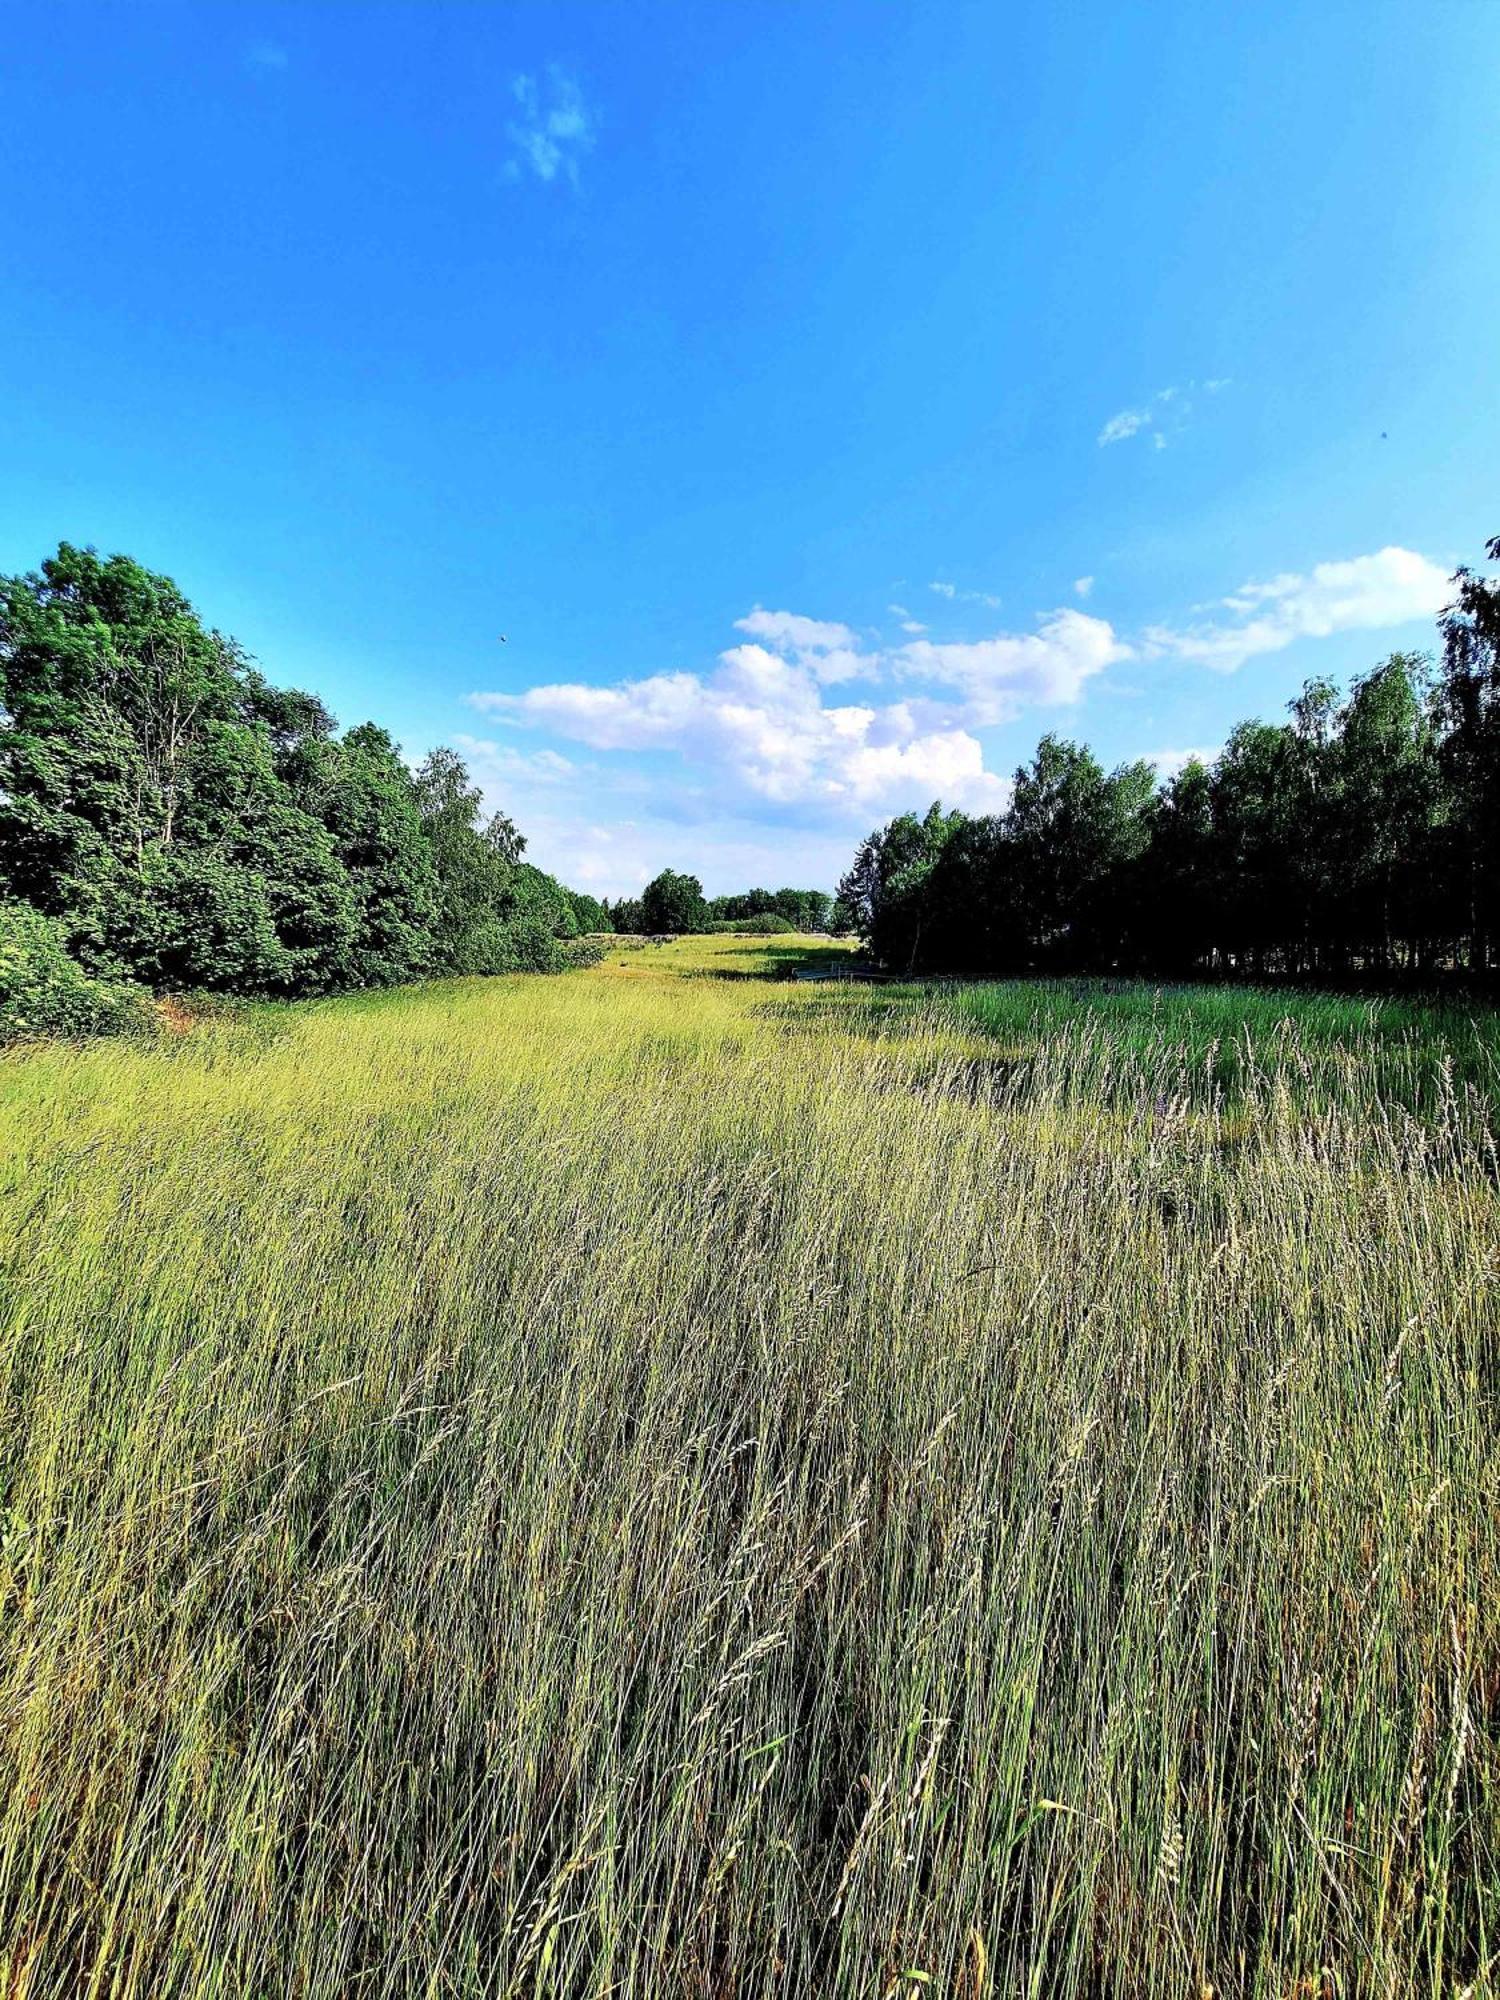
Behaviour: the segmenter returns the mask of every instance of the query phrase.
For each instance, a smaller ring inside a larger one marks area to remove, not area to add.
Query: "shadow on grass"
[[[754,963],[746,966],[717,966],[695,969],[688,977],[719,981],[735,981],[786,982],[800,979],[809,974],[832,981],[840,976],[829,965],[844,955],[831,953],[826,946],[800,944],[774,945],[757,948]]]
[[[888,1030],[904,1019],[910,1019],[917,1014],[917,996],[909,989],[877,988],[855,982],[829,982],[818,981],[815,991],[803,986],[797,998],[767,1002],[755,1010],[761,1018],[782,1022],[790,1032],[824,1033],[830,1028],[855,1036]]]

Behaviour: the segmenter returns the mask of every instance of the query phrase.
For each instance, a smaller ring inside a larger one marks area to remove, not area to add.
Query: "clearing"
[[[12,1996],[919,1995],[1491,1995],[1500,1945],[1500,1647],[1493,1025],[1404,1007],[1097,986],[919,990],[796,981],[830,945],[711,938],[619,952],[588,973],[453,984],[255,1012],[155,1044],[30,1050],[0,1061],[0,1365],[4,1404],[0,1657],[0,1992]]]

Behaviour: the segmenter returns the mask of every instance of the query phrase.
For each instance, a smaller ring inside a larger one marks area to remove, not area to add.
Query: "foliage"
[[[763,911],[740,918],[712,918],[703,926],[705,933],[724,935],[730,934],[751,935],[792,934],[798,929],[788,918],[774,911]]]
[[[707,920],[707,909],[698,877],[665,869],[646,886],[640,900],[640,928],[648,934],[685,933],[700,931]]]
[[[1007,976],[1086,971],[1336,980],[1428,979],[1444,972],[1492,973],[1500,960],[1500,583],[1460,570],[1455,603],[1443,616],[1444,662],[1436,674],[1424,656],[1396,653],[1340,695],[1328,681],[1309,681],[1283,725],[1252,721],[1238,725],[1210,769],[1194,760],[1159,788],[1140,762],[1106,773],[1087,749],[1048,736],[1016,777],[1008,811],[975,820],[934,806],[923,819],[908,813],[866,838],[839,888],[839,909],[891,970]]]
[[[744,929],[747,920],[776,916],[785,919],[785,928],[805,934],[825,931],[828,927],[832,900],[824,891],[784,888],[774,891],[758,888],[743,893],[718,897],[711,900],[708,907],[711,919],[735,921]]]
[[[0,1983],[14,1995],[592,1995],[1236,1997],[1487,1995],[1500,1923],[1500,1576],[1494,1290],[1500,1223],[1491,1141],[1500,1032],[1493,1014],[1082,982],[952,991],[700,976],[775,964],[777,940],[695,938],[626,953],[577,978],[372,991],[152,1044],[39,1049],[0,1067],[0,1362],[7,1388],[0,1679]],[[1212,1052],[1241,1040],[1232,1080]]]
[[[608,913],[616,933],[654,935],[691,932],[721,935],[825,932],[831,923],[832,899],[823,891],[786,888],[775,891],[757,889],[704,901],[699,879],[665,870],[637,899],[621,898]]]
[[[604,902],[584,892],[567,891],[577,932],[579,936],[609,934],[614,928],[608,908]]]
[[[120,555],[105,559],[66,544],[33,576],[0,578],[0,893],[57,919],[67,946],[87,972],[228,993],[291,996],[398,982],[434,972],[546,969],[562,963],[557,945],[580,928],[572,897],[549,877],[519,865],[524,842],[503,814],[481,824],[480,797],[455,751],[434,750],[414,778],[386,731],[364,723],[341,736],[317,696],[272,686],[233,642],[206,628],[173,583]]]
[[[154,1019],[149,1001],[139,988],[118,982],[90,978],[66,950],[61,924],[23,903],[0,900],[0,1044],[45,1037],[76,1038],[151,1030]]]

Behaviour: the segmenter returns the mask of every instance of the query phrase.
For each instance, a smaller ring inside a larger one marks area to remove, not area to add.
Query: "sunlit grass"
[[[1484,1080],[1438,1019],[1261,1022],[1219,996],[1166,1018],[1033,987],[948,996],[759,978],[795,969],[782,939],[639,947],[576,976],[473,982],[257,1012],[160,1045],[39,1050],[0,1061],[0,1387],[5,1428],[0,1647],[0,1995],[1036,1995],[1490,1995],[1500,1964],[1500,1552],[1495,1284],[1500,1227]]]

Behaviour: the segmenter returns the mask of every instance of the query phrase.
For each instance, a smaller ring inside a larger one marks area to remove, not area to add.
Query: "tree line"
[[[607,908],[614,931],[625,934],[658,934],[704,932],[820,932],[829,929],[834,900],[823,890],[784,888],[773,891],[758,887],[741,893],[705,898],[699,877],[666,869],[645,886],[639,898],[623,898]]]
[[[65,544],[36,573],[0,578],[0,907],[0,981],[19,991],[27,965],[36,985],[63,992],[63,960],[99,980],[260,996],[305,996],[437,975],[559,969],[571,938],[610,927],[603,905],[523,861],[525,840],[505,814],[484,816],[481,795],[455,750],[437,748],[413,771],[386,731],[367,721],[342,733],[318,696],[272,685],[234,641],[206,627],[172,581],[121,555],[108,558]]]
[[[1145,761],[1105,770],[1088,748],[1048,735],[1018,772],[1006,812],[974,817],[940,807],[896,818],[864,839],[839,889],[839,906],[882,964],[900,972],[1001,976],[1065,972],[1338,980],[1493,976],[1500,968],[1500,584],[1463,567],[1454,575],[1455,597],[1440,618],[1441,658],[1397,652],[1341,692],[1326,679],[1308,681],[1283,723],[1241,722],[1211,765],[1194,759],[1162,785]],[[1485,552],[1500,562],[1500,537]]]
[[[665,870],[639,896],[610,907],[524,861],[525,838],[505,813],[489,814],[459,753],[438,747],[413,769],[387,732],[370,721],[342,731],[318,695],[274,685],[235,642],[207,626],[173,582],[130,559],[64,545],[34,573],[0,577],[0,1032],[84,1032],[140,1019],[144,989],[291,998],[449,975],[558,970],[577,959],[580,939],[612,932],[825,928],[831,899],[822,891],[764,890],[706,900],[698,878]]]

